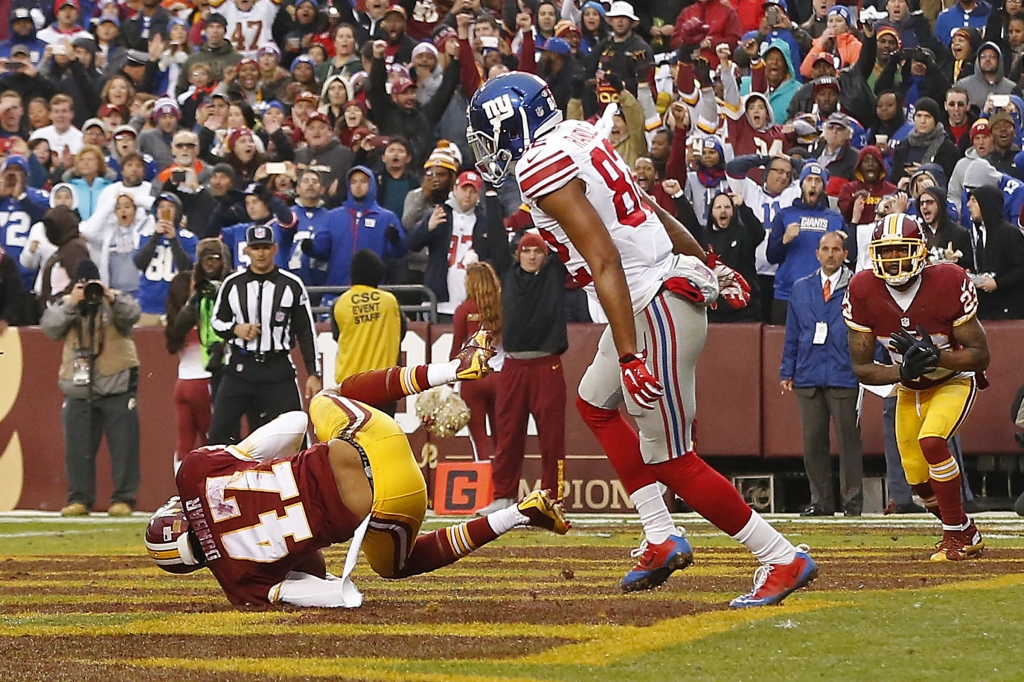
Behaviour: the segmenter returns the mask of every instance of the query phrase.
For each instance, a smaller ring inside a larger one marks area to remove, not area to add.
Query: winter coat
[[[312,242],[312,252],[308,254],[318,260],[328,261],[326,284],[332,286],[350,285],[350,266],[353,255],[363,249],[369,249],[378,255],[382,261],[403,256],[406,252],[405,245],[406,233],[397,216],[377,203],[377,181],[371,170],[362,166],[356,166],[349,171],[345,179],[346,187],[352,174],[358,171],[369,176],[369,192],[360,201],[349,195],[341,206],[329,212],[324,227],[315,231]]]
[[[983,320],[994,319],[1024,319],[1024,234],[1003,219],[1003,195],[998,188],[986,186],[975,189],[974,193],[982,212],[982,220],[986,233],[983,246],[975,245],[975,272],[991,274],[997,284],[997,289],[991,293],[978,289],[978,317]]]
[[[58,206],[49,210],[43,218],[47,239],[57,247],[57,251],[42,266],[42,294],[39,301],[44,304],[58,300],[72,288],[80,261],[90,258],[85,240],[78,232],[79,216],[75,211],[64,206]]]
[[[803,59],[800,69],[801,75],[807,79],[812,79],[812,67],[819,54],[823,52],[838,53],[841,59],[841,66],[846,67],[855,64],[859,57],[862,47],[862,43],[850,30],[836,36],[832,39],[833,47],[829,50],[825,50],[823,46],[825,42],[821,37],[814,40],[811,48]]]
[[[352,165],[354,156],[352,151],[348,147],[341,145],[336,137],[332,137],[324,147],[314,149],[307,145],[295,151],[295,163],[300,171],[308,169],[316,171],[320,176],[321,185],[327,192],[337,182],[337,195],[343,197],[347,195],[347,176]]]
[[[820,268],[793,283],[786,323],[786,331],[779,379],[792,379],[794,388],[828,387],[857,388],[859,383],[852,369],[849,350],[847,329],[842,313],[843,299],[852,274],[847,268],[841,267],[838,283],[825,302]],[[816,344],[814,340],[817,325],[823,321],[828,330],[824,343]]]
[[[765,53],[765,57],[771,49],[778,50],[783,56],[789,70],[790,77],[781,82],[778,87],[768,93],[767,81],[764,76],[764,69],[765,63],[763,58],[751,66],[751,75],[744,77],[741,84],[741,95],[746,95],[754,91],[766,93],[773,119],[776,121],[785,120],[792,99],[801,88],[794,65],[789,44],[783,41],[771,41]]]

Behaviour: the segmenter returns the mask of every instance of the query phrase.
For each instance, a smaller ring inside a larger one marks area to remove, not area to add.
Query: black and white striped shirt
[[[261,275],[247,269],[233,273],[225,279],[218,293],[211,322],[213,330],[235,348],[247,353],[264,354],[290,351],[297,340],[308,373],[320,376],[321,370],[314,342],[314,325],[308,294],[301,279],[289,272],[276,268],[269,273]],[[249,341],[235,336],[234,327],[239,324],[259,324],[261,331],[256,337]]]

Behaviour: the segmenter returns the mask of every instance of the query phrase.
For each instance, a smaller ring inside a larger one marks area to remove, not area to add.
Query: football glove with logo
[[[656,403],[664,394],[663,388],[653,376],[646,366],[644,357],[631,354],[626,354],[619,358],[620,368],[624,387],[633,399],[641,408],[650,410],[654,408]]]
[[[918,338],[914,337],[907,329],[901,329],[897,332],[890,335],[892,349],[904,357],[900,370],[901,379],[905,381],[911,381],[919,378],[932,371],[937,367],[940,351],[932,340],[930,335],[923,326],[917,325]]]

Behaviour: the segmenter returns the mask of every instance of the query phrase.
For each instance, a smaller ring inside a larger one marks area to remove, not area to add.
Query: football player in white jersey
[[[280,5],[280,0],[211,0],[211,6],[215,12],[222,14],[227,20],[226,38],[243,57],[250,57],[255,59],[260,48],[273,42],[272,30]]]
[[[640,560],[621,582],[625,592],[657,587],[674,571],[692,564],[692,549],[682,530],[675,528],[657,484],[664,483],[704,517],[750,549],[762,564],[755,574],[753,591],[730,602],[734,608],[778,603],[817,576],[817,567],[804,547],[796,548],[748,507],[734,487],[693,452],[692,426],[695,409],[695,365],[706,336],[706,306],[715,302],[720,290],[728,303],[741,308],[749,298],[749,288],[739,275],[704,252],[690,234],[666,212],[646,206],[626,164],[592,124],[564,120],[544,80],[514,71],[488,80],[470,102],[468,139],[478,159],[477,169],[491,184],[499,184],[514,170],[535,223],[551,248],[559,254],[575,283],[599,300],[609,320],[594,359],[579,385],[577,403],[582,417],[595,434],[637,508],[647,537],[636,554]],[[618,410],[621,404],[637,419],[639,434],[630,427]]]

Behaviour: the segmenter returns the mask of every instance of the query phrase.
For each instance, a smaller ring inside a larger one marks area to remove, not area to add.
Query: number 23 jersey
[[[592,277],[586,262],[558,223],[539,208],[538,201],[577,178],[584,182],[587,198],[604,224],[618,250],[629,289],[634,313],[639,313],[656,295],[669,270],[672,251],[672,244],[661,222],[651,210],[642,205],[639,191],[627,165],[608,140],[591,124],[581,121],[570,120],[561,123],[527,149],[516,165],[517,179],[524,199],[530,207],[534,222],[545,240],[566,266],[572,285],[585,288],[590,298],[597,299]]]
[[[890,288],[870,270],[859,271],[850,281],[843,303],[843,315],[848,326],[853,330],[873,334],[889,353],[894,362],[902,362],[902,357],[890,349],[890,335],[904,328],[916,336],[916,326],[922,325],[940,350],[955,350],[960,347],[954,336],[954,329],[975,317],[978,303],[976,289],[969,276],[960,266],[950,263],[938,263],[924,268],[913,286],[901,293]],[[938,369],[912,382],[902,382],[905,387],[916,390],[931,388],[959,374],[968,376],[972,373],[959,373],[943,368]]]

